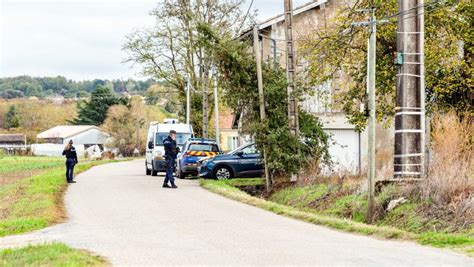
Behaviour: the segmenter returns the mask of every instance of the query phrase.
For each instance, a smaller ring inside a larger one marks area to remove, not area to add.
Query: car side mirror
[[[239,151],[235,154],[240,157],[243,156],[244,152],[243,154],[243,151]]]
[[[153,149],[154,147],[154,145],[152,141],[149,141],[148,143],[148,147],[149,149]]]

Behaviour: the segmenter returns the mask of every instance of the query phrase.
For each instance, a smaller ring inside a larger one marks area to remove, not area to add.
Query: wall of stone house
[[[298,49],[298,40],[302,40],[314,31],[314,29],[320,28],[326,26],[327,20],[335,16],[338,7],[341,3],[347,1],[331,0],[320,6],[294,16],[293,22],[295,46],[296,50]],[[261,34],[270,38],[264,38],[261,43],[262,47],[262,59],[267,60],[274,60],[271,37],[276,40],[277,58],[278,63],[282,66],[286,66],[286,45],[284,41],[285,39],[285,27],[284,20],[280,22],[276,23],[265,29],[261,30]],[[302,58],[298,58],[297,62],[299,66],[304,63]]]
[[[334,0],[330,0],[319,7],[312,9],[294,16],[294,36],[296,53],[298,56],[297,60],[298,72],[302,74],[307,65],[307,63],[303,57],[298,51],[299,40],[303,40],[310,37],[314,30],[320,28],[325,27],[328,23],[336,14],[338,7],[348,1]],[[330,81],[326,84],[318,86],[314,86],[313,91],[305,97],[308,101],[301,103],[314,113],[338,112],[342,111],[337,103],[337,98],[333,97],[343,91],[350,85],[350,78],[342,73],[337,73],[334,80]],[[261,47],[262,59],[269,62],[278,62],[283,69],[286,65],[286,43],[284,42],[285,36],[285,25],[283,21],[261,30],[261,34],[269,38],[262,37],[261,42]],[[328,99],[327,103],[320,103],[324,98]],[[276,46],[276,61],[275,58],[275,53],[274,46]],[[272,39],[276,40],[275,44]]]

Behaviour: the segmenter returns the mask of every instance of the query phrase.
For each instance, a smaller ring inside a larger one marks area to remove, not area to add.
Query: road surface
[[[114,265],[275,265],[366,266],[474,266],[474,260],[448,251],[422,246],[409,242],[379,240],[368,237],[339,232],[281,216],[216,195],[199,187],[197,181],[187,180],[177,180],[178,190],[161,188],[163,177],[144,176],[144,161],[130,161],[97,166],[77,177],[78,182],[68,188],[65,199],[69,222],[28,234],[0,239],[0,247],[19,245],[26,241],[34,243],[49,241],[63,242],[73,247],[90,250],[105,257]]]

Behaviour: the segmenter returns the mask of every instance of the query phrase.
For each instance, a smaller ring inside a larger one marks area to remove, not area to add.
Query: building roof
[[[37,138],[41,139],[52,138],[66,138],[71,137],[89,130],[94,129],[101,130],[101,129],[95,126],[91,125],[60,125],[47,130],[38,134]]]
[[[328,0],[314,0],[301,6],[297,7],[293,9],[293,16],[299,15],[300,14],[317,7],[328,2]],[[285,14],[283,13],[281,14],[280,14],[263,21],[263,22],[258,23],[258,29],[260,30],[268,27],[272,25],[277,23],[282,22],[285,20]],[[242,32],[240,36],[246,35],[252,31],[252,28],[248,28]]]
[[[21,134],[0,134],[0,142],[25,142],[25,135]]]

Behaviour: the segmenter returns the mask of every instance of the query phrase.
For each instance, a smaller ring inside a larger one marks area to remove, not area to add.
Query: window
[[[247,147],[243,149],[242,150],[243,154],[255,154],[259,153],[255,145],[252,145]]]
[[[238,144],[238,137],[234,136],[229,136],[227,140],[227,150],[235,150],[233,149],[237,148]]]
[[[183,145],[187,140],[191,138],[191,134],[189,133],[177,133],[176,137],[176,141],[178,145]],[[164,140],[169,136],[169,133],[156,133],[156,145],[163,145]]]
[[[188,150],[191,151],[197,151],[214,152],[219,152],[218,148],[216,144],[215,144],[197,143],[192,143],[191,145],[190,143]]]

